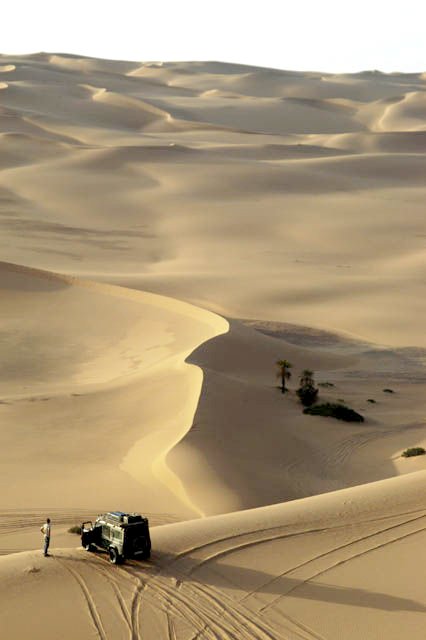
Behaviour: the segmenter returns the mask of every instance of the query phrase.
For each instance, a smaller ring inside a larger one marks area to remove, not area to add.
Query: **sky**
[[[0,44],[2,54],[22,54],[42,51],[68,53],[104,58],[142,61],[215,60],[284,69],[335,72],[352,72],[375,69],[386,72],[398,71],[409,72],[426,71],[426,0],[339,0],[214,0],[114,0],[13,0],[2,7],[2,33]]]

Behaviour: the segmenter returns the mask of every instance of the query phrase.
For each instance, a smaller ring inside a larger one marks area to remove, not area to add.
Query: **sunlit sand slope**
[[[50,558],[43,558],[40,552],[29,552],[0,558],[1,629],[13,640],[30,635],[49,639],[82,637],[191,640],[196,637],[212,640],[302,640],[379,639],[399,640],[402,634],[416,640],[424,638],[423,622],[426,606],[422,575],[418,568],[426,541],[425,530],[426,500],[424,471],[407,476],[281,505],[156,528],[151,532],[155,550],[151,562],[139,563],[132,561],[121,567],[111,567],[103,554],[89,554],[82,550],[54,549]],[[55,592],[55,607],[50,601]]]
[[[375,342],[400,346],[425,345],[422,319],[426,313],[421,272],[424,254],[424,215],[426,160],[426,75],[370,72],[344,75],[283,71],[214,62],[150,63],[97,60],[67,54],[41,54],[0,57],[0,246],[4,260],[113,282],[184,299],[230,317],[260,318],[348,331]]]
[[[184,488],[165,463],[167,452],[180,440],[191,425],[202,382],[202,370],[184,363],[188,354],[201,342],[227,329],[227,322],[215,315],[179,301],[7,264],[0,263],[0,289],[2,301],[0,403],[2,441],[0,475],[3,486],[8,488],[2,499],[2,509],[22,509],[30,505],[39,509],[103,508],[114,504],[129,508],[181,515],[196,515],[200,512],[188,499]]]
[[[188,304],[159,296],[3,263],[0,272],[3,317],[1,351],[2,364],[0,405],[2,442],[0,475],[5,486],[14,485],[3,497],[3,517],[17,508],[16,526],[0,544],[0,549],[25,548],[28,524],[24,513],[29,504],[43,518],[43,510],[53,509],[57,524],[66,525],[71,513],[116,507],[138,509],[153,515],[155,521],[214,514],[275,503],[418,470],[426,464],[425,458],[401,459],[401,453],[407,446],[425,446],[423,397],[426,380],[423,352],[384,349],[339,336],[273,323],[232,321],[229,334],[227,320]],[[318,382],[326,381],[329,386],[320,388],[320,400],[344,400],[366,417],[365,423],[352,425],[333,420],[305,415],[294,392],[301,370],[312,368]],[[283,395],[277,387],[275,362],[284,356],[293,363],[294,379],[289,384],[291,393]],[[23,527],[26,533],[19,543],[12,537]],[[382,391],[391,384],[396,393],[390,395]]]

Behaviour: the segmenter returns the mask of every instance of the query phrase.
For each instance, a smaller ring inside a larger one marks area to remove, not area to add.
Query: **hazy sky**
[[[2,9],[2,31],[0,45],[2,53],[58,52],[75,53],[98,57],[144,61],[199,60],[217,60],[297,70],[346,71],[377,69],[384,71],[426,71],[426,0],[353,0],[349,2],[342,0],[257,0],[203,0],[114,0],[11,0]]]

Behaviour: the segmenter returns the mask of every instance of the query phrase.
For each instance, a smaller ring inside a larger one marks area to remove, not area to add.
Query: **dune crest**
[[[423,279],[426,124],[426,74],[383,73],[376,70],[350,74],[290,71],[219,62],[114,61],[69,54],[42,52],[23,56],[1,56],[0,74],[0,360],[0,480],[3,490],[0,517],[0,628],[9,639],[86,637],[143,640],[325,640],[422,639],[426,607],[419,563],[425,541],[425,455],[402,456],[407,449],[426,448],[424,406],[426,386],[425,300]],[[111,568],[103,555],[84,552],[68,528],[111,508],[143,512],[151,521],[153,545],[152,560]],[[312,375],[320,403],[345,404],[363,417],[360,423],[304,413],[296,389]],[[53,518],[52,558],[41,558],[39,528],[46,516]],[[285,359],[292,376],[282,391],[276,362]]]
[[[176,493],[172,474],[165,463],[166,454],[183,436],[191,424],[201,384],[202,374],[196,367],[183,364],[188,354],[202,341],[227,330],[227,322],[221,318],[191,305],[152,294],[105,285],[39,270],[1,263],[0,282],[5,319],[2,330],[14,335],[13,340],[2,346],[1,408],[5,421],[21,423],[4,451],[3,473],[8,474],[10,465],[21,469],[14,494],[10,496],[10,506],[29,500],[32,493],[27,484],[28,475],[34,473],[31,466],[19,461],[19,449],[23,440],[28,443],[28,454],[37,469],[38,428],[43,428],[43,440],[51,451],[50,462],[46,462],[34,490],[34,498],[44,486],[45,499],[51,505],[64,503],[64,495],[75,493],[79,503],[109,502],[112,487],[107,486],[105,496],[88,497],[82,489],[86,483],[93,481],[101,467],[117,488],[112,491],[118,495],[129,494],[122,502],[130,504],[136,498],[139,481],[146,492],[151,483],[151,511],[159,494]],[[54,488],[49,489],[48,478],[59,463],[63,471]],[[141,440],[144,455],[132,462],[131,448]],[[65,440],[73,434],[75,440],[64,449],[57,431],[65,427]],[[171,512],[188,511],[188,503],[182,506],[178,496]],[[152,471],[156,458],[164,460],[160,470]],[[98,442],[95,450],[91,451],[90,442]],[[167,391],[169,377],[174,382]],[[82,410],[87,417],[81,421]],[[87,432],[86,419],[91,426]],[[178,493],[184,497],[183,487]]]
[[[216,62],[118,62],[65,54],[40,54],[2,57],[2,67],[9,69],[0,107],[0,133],[25,135],[17,142],[7,141],[1,161],[0,186],[14,201],[0,200],[0,216],[5,260],[100,279],[184,299],[234,317],[257,317],[260,304],[264,319],[309,324],[313,318],[317,328],[326,328],[333,308],[333,327],[374,341],[403,346],[424,345],[424,332],[412,300],[422,305],[419,279],[411,277],[421,248],[424,188],[425,80],[423,75],[367,72],[341,75],[274,70]],[[231,238],[238,231],[238,247]]]

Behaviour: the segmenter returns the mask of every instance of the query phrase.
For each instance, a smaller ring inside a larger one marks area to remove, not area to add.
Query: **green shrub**
[[[327,388],[336,386],[332,383],[327,381],[323,382],[319,382],[318,385],[318,386]]]
[[[81,533],[81,526],[77,525],[72,525],[68,530],[69,533],[72,533],[80,535]]]
[[[318,389],[310,385],[306,385],[299,388],[296,392],[303,406],[308,407],[315,403],[318,395]]]
[[[389,388],[385,388],[384,390],[383,388],[383,392],[391,394],[395,392],[393,390]]]
[[[405,450],[402,454],[403,457],[411,457],[421,455],[425,455],[426,451],[423,447],[413,447]]]
[[[370,398],[366,400],[368,401],[366,402],[372,403],[376,403],[376,400]]]
[[[309,407],[304,410],[305,414],[329,417],[333,417],[337,419],[352,422],[364,422],[364,417],[352,409],[342,404],[334,403],[326,403]]]
[[[297,390],[297,394],[302,404],[306,407],[310,406],[316,402],[318,394],[318,390],[319,389],[315,388],[314,373],[313,371],[308,369],[304,369],[299,380],[300,386]]]

